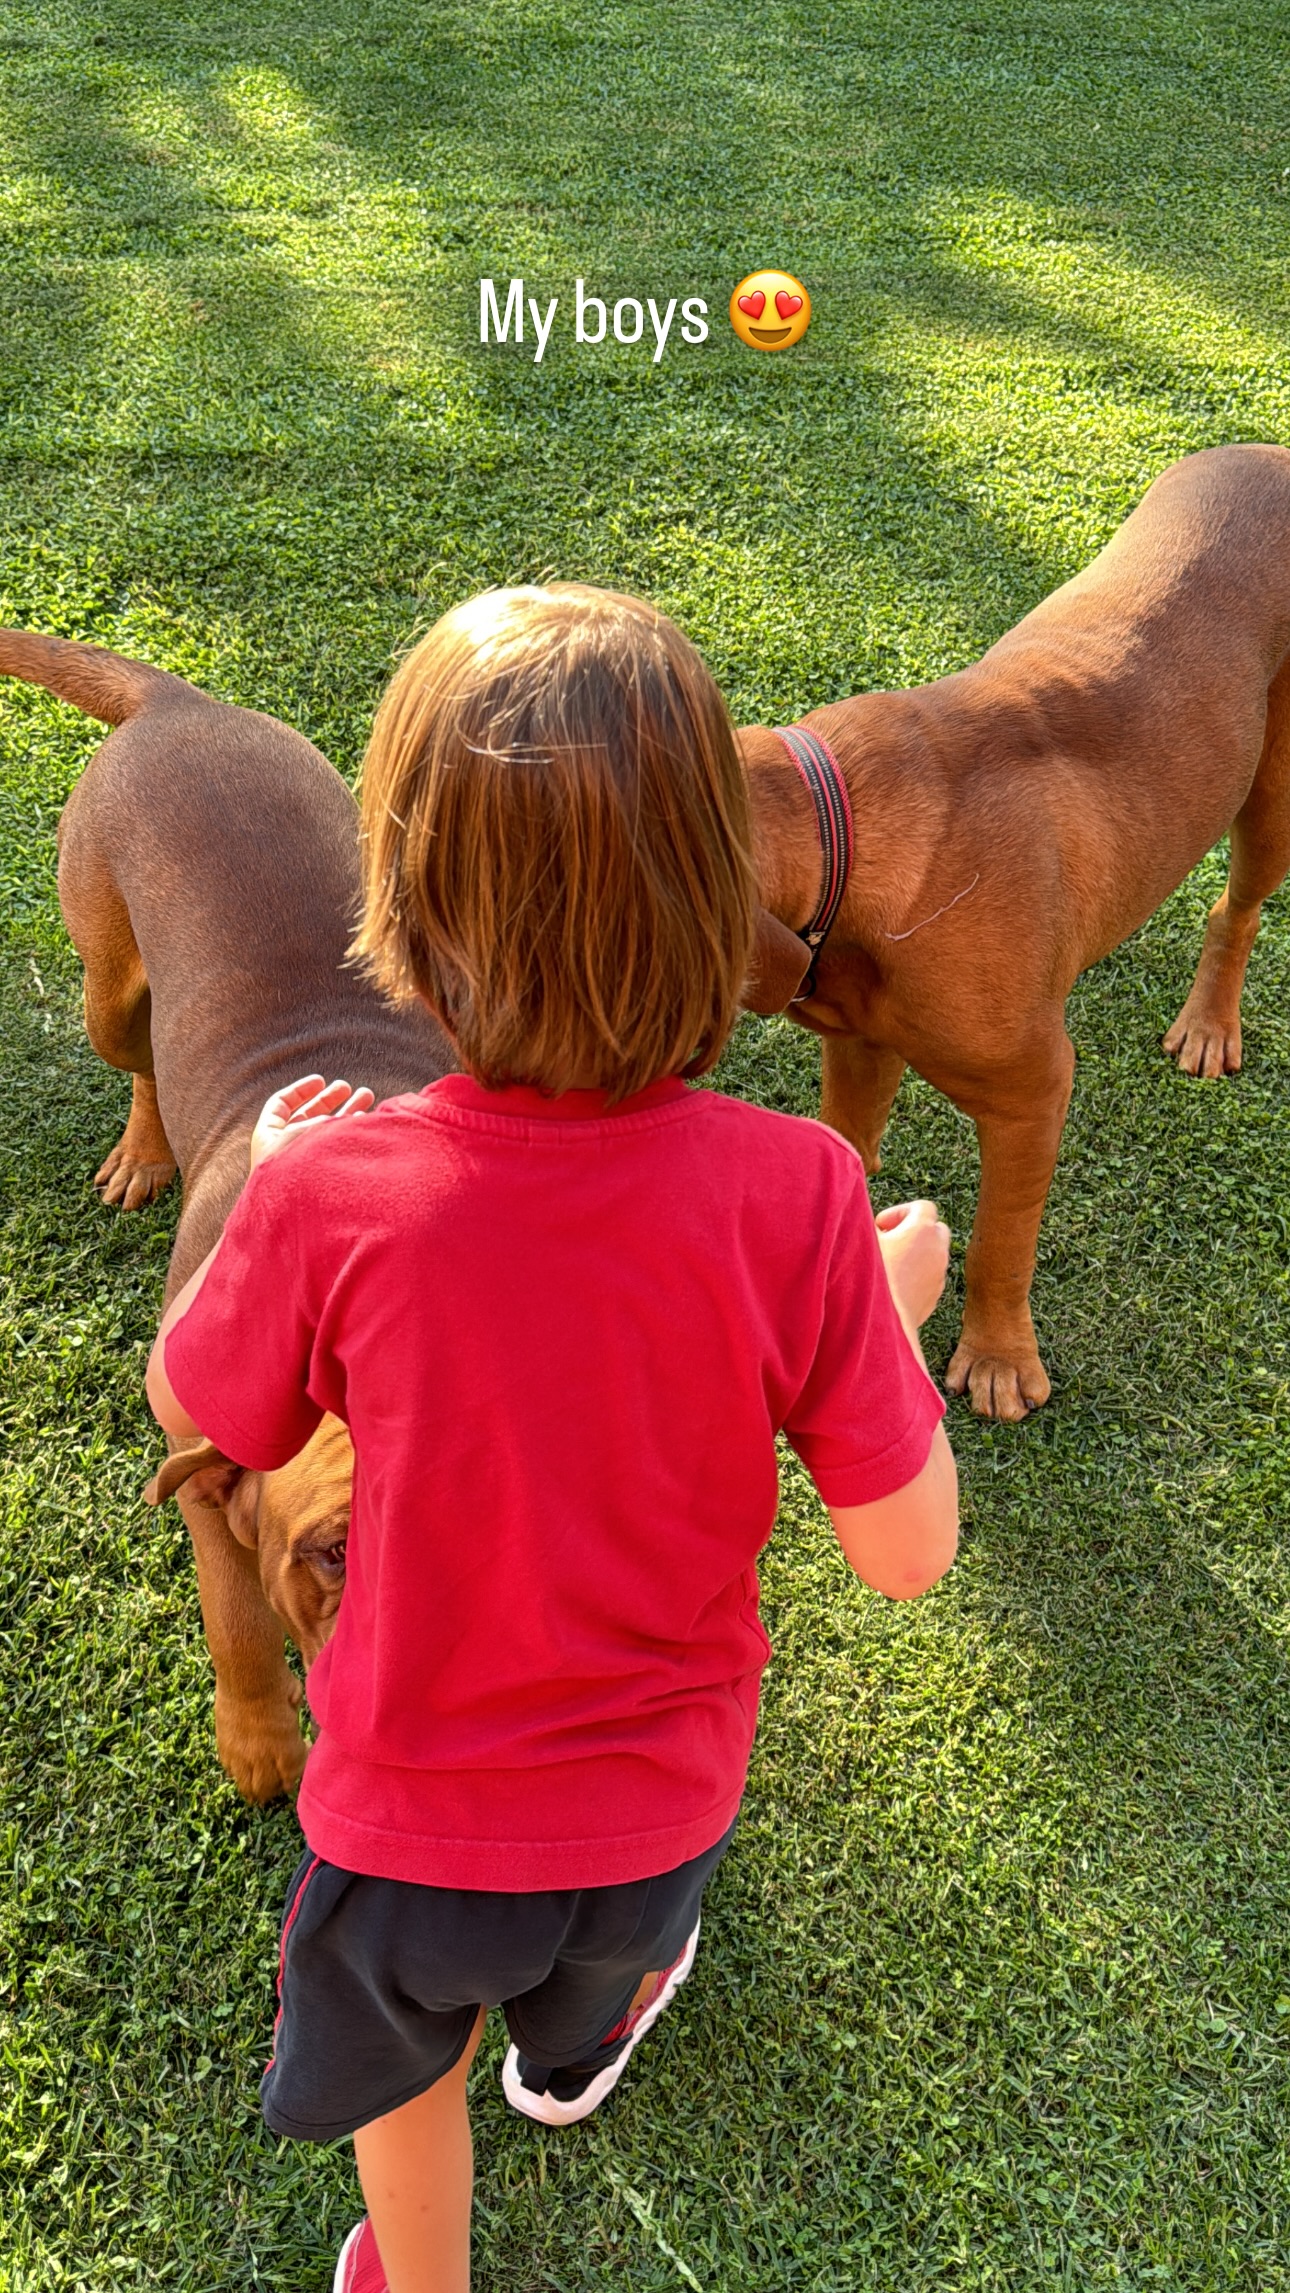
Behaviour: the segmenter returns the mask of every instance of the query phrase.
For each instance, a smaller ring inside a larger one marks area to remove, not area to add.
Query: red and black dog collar
[[[853,822],[848,789],[838,762],[820,736],[800,725],[775,729],[807,786],[815,808],[823,862],[819,901],[810,922],[797,932],[810,951],[811,960],[804,979],[792,1001],[804,1001],[814,992],[817,957],[837,916],[849,878],[853,846]]]

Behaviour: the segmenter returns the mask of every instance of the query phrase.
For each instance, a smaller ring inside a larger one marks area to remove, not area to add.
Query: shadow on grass
[[[890,27],[856,11],[812,39],[793,9],[763,15],[751,47],[729,8],[713,8],[646,41],[627,13],[514,6],[485,21],[441,10],[431,28],[397,8],[342,30],[310,11],[171,19],[120,5],[54,14],[48,79],[35,69],[7,127],[15,165],[58,192],[76,246],[125,264],[121,284],[67,278],[27,358],[27,405],[51,388],[74,428],[108,379],[122,448],[184,453],[186,427],[226,450],[390,453],[414,471],[428,521],[466,539],[462,581],[543,567],[657,581],[670,543],[711,545],[710,586],[737,586],[751,610],[814,566],[821,690],[802,694],[796,658],[739,660],[722,634],[741,705],[792,682],[796,706],[833,696],[852,682],[911,681],[910,646],[867,624],[864,600],[931,588],[954,633],[930,672],[972,656],[1075,566],[1060,544],[1042,550],[982,494],[979,470],[960,469],[892,347],[910,321],[946,342],[966,329],[1049,361],[1074,358],[1119,399],[1160,398],[1188,372],[1189,354],[1134,330],[1134,283],[1147,276],[1166,305],[1176,280],[1159,241],[1157,191],[1177,162],[1164,117],[1182,87],[1225,100],[1232,55],[1215,32],[1182,60],[1142,16],[1089,47],[1087,18],[1050,8],[1042,31],[1019,9],[993,21],[986,66],[980,25],[917,19],[893,46]],[[636,371],[619,354],[554,356],[548,371],[471,346],[475,275],[535,265],[565,287],[590,261],[714,265],[717,314],[749,230],[778,215],[792,260],[834,263],[842,324],[822,317],[787,380],[778,362],[750,363],[719,330],[693,370]],[[1071,198],[1116,178],[1122,207],[1095,312],[1075,280],[1063,306],[1008,271],[1008,247],[947,245],[946,206],[1011,199],[1032,232],[1076,230],[1041,207],[1045,180]],[[1153,160],[1121,86],[1112,118],[1138,157],[1127,185],[1087,120],[1124,72],[1153,113]],[[1140,454],[1109,515],[1093,513],[1101,539],[1141,488]],[[1223,181],[1244,189],[1265,155],[1228,151]],[[343,219],[373,201],[374,241],[365,258]],[[804,43],[819,71],[786,89],[782,61]],[[1216,294],[1233,266],[1195,264],[1184,267]],[[456,402],[449,428],[424,415],[446,384]],[[417,273],[433,278],[441,315],[418,300]],[[95,239],[106,216],[127,240]]]

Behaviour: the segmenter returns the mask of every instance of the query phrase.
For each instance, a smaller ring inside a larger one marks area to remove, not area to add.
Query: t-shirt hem
[[[629,1883],[669,1872],[714,1846],[735,1821],[742,1797],[743,1784],[710,1809],[684,1823],[614,1837],[549,1841],[451,1838],[402,1830],[396,1833],[321,1803],[310,1787],[307,1769],[297,1810],[309,1849],[331,1863],[360,1875],[434,1886],[503,1893],[525,1893]]]

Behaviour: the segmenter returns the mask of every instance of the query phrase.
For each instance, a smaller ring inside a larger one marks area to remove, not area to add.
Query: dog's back
[[[96,754],[68,801],[60,828],[60,894],[70,930],[90,968],[86,939],[126,917],[151,1000],[147,1018],[160,1112],[187,1187],[236,1143],[237,1184],[245,1174],[244,1136],[267,1095],[304,1071],[346,1074],[384,1096],[422,1086],[455,1064],[445,1036],[419,1004],[395,1009],[345,956],[360,900],[357,806],[339,774],[306,739],[273,718],[213,701],[183,680],[92,648],[22,632],[0,631],[0,672],[37,681],[117,728]]]

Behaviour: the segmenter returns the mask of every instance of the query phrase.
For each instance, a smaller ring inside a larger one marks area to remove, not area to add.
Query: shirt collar
[[[606,1089],[572,1089],[553,1095],[528,1084],[485,1086],[469,1075],[453,1072],[428,1086],[421,1096],[471,1110],[518,1117],[566,1121],[610,1119],[620,1114],[640,1113],[685,1097],[686,1086],[681,1076],[665,1076],[610,1106]]]

